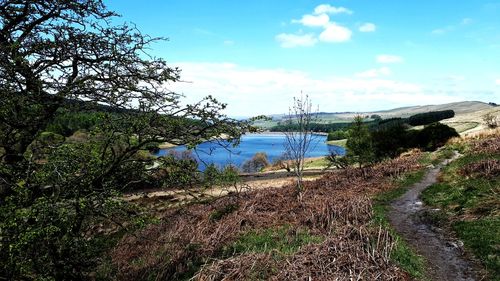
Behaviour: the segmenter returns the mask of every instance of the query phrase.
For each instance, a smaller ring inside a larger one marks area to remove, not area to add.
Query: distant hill
[[[387,110],[364,112],[332,112],[334,113],[320,112],[318,115],[320,119],[331,120],[335,119],[340,120],[352,119],[355,115],[372,115],[374,114],[379,115],[383,118],[402,117],[408,117],[412,115],[431,111],[454,110],[457,115],[470,113],[484,110],[494,108],[494,106],[480,101],[465,101],[461,102],[434,105],[414,106],[403,107]],[[284,114],[276,114],[272,115],[273,119],[280,119]]]
[[[454,110],[456,115],[456,118],[461,116],[466,118],[464,119],[470,119],[471,114],[482,112],[477,118],[473,118],[475,122],[479,122],[480,116],[484,115],[484,112],[488,112],[489,110],[500,109],[499,105],[496,107],[488,103],[477,101],[464,101],[462,102],[458,102],[434,105],[414,106],[402,107],[393,109],[368,112],[334,112],[330,113],[326,112],[322,112],[318,113],[319,123],[327,123],[350,122],[354,116],[359,115],[365,116],[378,115],[384,119],[396,117],[401,117],[405,118],[418,113],[422,113],[431,111]],[[272,121],[256,122],[256,125],[265,128],[269,128],[276,125],[286,114],[274,114],[269,116],[272,117]]]
[[[381,111],[373,112],[373,114],[377,114],[382,116],[393,117],[407,117],[418,113],[422,113],[431,111],[454,110],[457,115],[461,114],[465,114],[479,111],[495,107],[490,104],[478,101],[465,101],[463,102],[459,102],[436,105],[415,106],[398,108],[390,110]]]

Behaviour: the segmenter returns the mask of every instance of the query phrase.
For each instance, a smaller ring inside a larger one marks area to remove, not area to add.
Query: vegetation
[[[363,123],[363,119],[361,116],[357,116],[349,129],[349,137],[346,144],[347,152],[347,157],[353,160],[353,162],[358,163],[360,167],[365,164],[373,162],[374,158],[374,154],[373,147],[372,138],[369,131],[367,126]]]
[[[426,150],[430,151],[434,150],[443,145],[450,139],[454,137],[460,137],[456,130],[446,125],[439,123],[434,123],[425,127],[420,131],[415,134],[414,138],[415,146]]]
[[[398,255],[395,249],[396,239],[394,235],[372,224],[373,215],[371,195],[387,188],[386,184],[389,179],[417,169],[419,154],[361,169],[350,169],[328,174],[316,181],[306,181],[300,202],[294,193],[295,186],[271,189],[260,189],[240,195],[234,194],[213,200],[207,204],[191,204],[181,208],[167,208],[162,211],[160,222],[133,234],[127,234],[111,252],[113,272],[112,278],[141,280],[146,279],[180,280],[189,278],[209,280],[231,279],[246,280],[258,279],[300,280],[310,278],[321,280],[329,278],[347,279],[359,277],[368,280],[379,278],[386,280],[406,278],[407,274],[397,267],[390,257]],[[156,198],[146,198],[149,204]]]
[[[423,113],[416,114],[408,118],[408,123],[413,126],[425,125],[440,121],[444,119],[446,119],[451,118],[455,116],[455,112],[452,110],[444,110],[442,111],[434,111]]]
[[[499,122],[498,117],[492,114],[493,113],[488,113],[483,116],[483,120],[489,128],[495,128],[499,126]]]
[[[0,224],[1,233],[0,254],[0,277],[10,280],[79,280],[89,278],[101,261],[102,241],[114,233],[104,226],[120,224],[122,229],[133,230],[134,226],[143,227],[145,221],[140,211],[119,200],[119,193],[132,187],[152,183],[157,171],[166,167],[155,165],[153,159],[144,155],[144,151],[161,142],[194,145],[202,141],[225,133],[235,142],[247,125],[228,118],[219,112],[226,107],[210,96],[196,104],[184,106],[180,101],[181,95],[165,90],[163,84],[179,81],[179,69],[168,67],[165,61],[146,55],[150,44],[158,40],[141,33],[133,25],[117,23],[114,12],[108,11],[100,0],[71,1],[42,0],[28,1],[5,0],[0,2]],[[103,105],[112,111],[102,110]],[[77,134],[77,138],[65,137]]]
[[[352,122],[341,122],[325,124],[321,123],[314,122],[310,122],[310,127],[313,132],[322,132],[327,133],[333,131],[345,129],[349,127],[351,123]],[[285,122],[281,121],[278,125],[271,127],[270,130],[272,132],[276,132],[295,131],[299,129],[299,126],[293,122],[291,123],[285,121]]]
[[[500,262],[498,254],[498,241],[500,241],[500,233],[499,202],[498,195],[500,184],[500,139],[497,137],[474,141],[463,150],[464,156],[453,162],[444,169],[441,182],[434,185],[424,191],[422,197],[425,203],[442,210],[437,214],[433,214],[433,222],[438,225],[448,227],[454,230],[458,236],[464,243],[466,248],[476,255],[489,272],[492,279],[497,281],[500,274]]]
[[[328,133],[327,140],[327,141],[340,140],[346,139],[348,138],[348,134],[347,131],[343,130],[335,130],[337,131],[332,131]]]
[[[262,171],[264,169],[270,165],[269,161],[265,152],[258,152],[250,159],[243,163],[242,167],[242,171],[248,173],[253,173]]]
[[[229,256],[237,254],[253,252],[256,253],[263,253],[275,251],[281,254],[289,255],[295,253],[301,246],[313,243],[320,243],[325,239],[321,236],[315,236],[310,234],[308,230],[299,229],[293,232],[289,225],[285,225],[277,228],[278,229],[272,228],[255,231],[250,231],[240,236],[231,246],[224,248],[225,255]]]
[[[304,162],[306,154],[309,150],[314,137],[311,125],[315,119],[315,114],[312,110],[312,103],[307,94],[305,97],[301,94],[299,98],[294,98],[292,107],[289,109],[289,113],[287,117],[287,124],[297,124],[296,130],[289,130],[284,132],[285,136],[285,155],[297,180],[297,192],[301,192],[303,189],[303,174],[305,162]]]

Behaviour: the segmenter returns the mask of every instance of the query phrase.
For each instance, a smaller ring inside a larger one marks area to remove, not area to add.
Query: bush
[[[161,180],[163,187],[172,187],[176,188],[187,187],[191,187],[200,182],[198,170],[198,163],[190,151],[178,152],[174,151],[170,151],[169,155],[163,157],[159,157],[158,160],[160,164],[160,171],[157,176]]]
[[[341,130],[335,130],[337,131],[332,131],[328,133],[327,140],[328,141],[336,140],[340,140],[348,138],[348,134],[347,131]]]
[[[242,166],[242,168],[243,172],[250,173],[259,172],[270,165],[269,160],[268,162],[267,154],[264,152],[257,152],[251,159],[246,161]]]
[[[423,149],[432,151],[443,145],[450,139],[454,137],[459,137],[459,135],[455,129],[443,124],[439,123],[434,123],[427,126],[422,130],[417,132],[414,141],[414,146],[418,147]]]
[[[424,113],[416,114],[412,116],[408,119],[409,124],[413,126],[426,125],[446,119],[451,118],[455,116],[455,114],[453,110],[446,110],[442,111],[436,111]]]
[[[407,149],[411,147],[410,134],[402,123],[397,123],[396,125],[389,127],[385,127],[377,131],[372,132],[372,138],[375,155],[375,157],[379,160],[389,157],[390,158],[396,157]]]

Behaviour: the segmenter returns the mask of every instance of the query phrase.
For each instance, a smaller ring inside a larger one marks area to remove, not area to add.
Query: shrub
[[[373,146],[372,142],[371,135],[366,124],[364,124],[361,116],[356,116],[354,121],[351,126],[349,130],[349,137],[346,143],[347,151],[346,156],[353,162],[358,162],[360,167],[364,164],[371,163],[374,159],[374,155]]]
[[[488,113],[482,117],[483,120],[489,128],[496,128],[498,126],[499,122],[498,117],[490,113]]]
[[[268,162],[267,154],[264,152],[257,152],[251,159],[246,161],[242,166],[242,171],[248,173],[259,172],[270,165],[269,160]]]
[[[386,127],[377,131],[372,132],[372,138],[375,156],[378,160],[389,157],[392,158],[396,157],[407,149],[411,147],[410,140],[410,134],[402,123],[399,123],[393,126]]]
[[[414,141],[414,146],[427,150],[434,150],[443,145],[450,139],[454,137],[459,137],[459,135],[455,129],[443,124],[439,123],[434,123],[427,126],[422,130],[417,132],[415,137],[413,141]]]
[[[328,133],[327,140],[327,141],[338,140],[346,139],[348,136],[348,135],[347,131],[341,130],[335,130],[337,131],[332,131]]]

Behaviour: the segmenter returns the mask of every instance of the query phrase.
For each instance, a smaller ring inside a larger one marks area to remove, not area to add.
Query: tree
[[[347,157],[358,163],[361,168],[364,164],[371,163],[374,159],[373,145],[370,133],[367,127],[363,122],[363,116],[355,116],[354,121],[349,129],[348,138],[346,145],[347,151]]]
[[[379,129],[375,130],[371,132],[372,145],[376,159],[381,160],[388,157],[391,158],[395,158],[407,149],[411,147],[411,142],[410,135],[407,131],[408,126],[403,123],[393,122],[389,123],[386,123],[385,126],[380,126]]]
[[[252,158],[248,160],[243,163],[242,168],[243,172],[250,173],[259,172],[270,165],[267,155],[265,152],[257,152]]]
[[[294,97],[292,107],[289,108],[289,112],[285,119],[286,124],[289,125],[288,128],[293,128],[290,125],[294,124],[295,129],[290,129],[284,132],[285,136],[285,154],[288,161],[290,161],[293,172],[295,174],[297,181],[297,191],[301,192],[303,188],[303,181],[304,161],[305,157],[311,146],[314,137],[311,125],[317,118],[317,114],[312,111],[312,103],[308,96],[301,94],[299,98]]]
[[[0,0],[0,275],[6,279],[36,279],[75,280],[87,278],[99,261],[97,257],[102,249],[96,236],[96,223],[107,224],[125,219],[135,214],[117,197],[119,192],[146,181],[155,171],[153,159],[138,156],[149,144],[164,142],[193,145],[224,133],[235,142],[248,125],[228,118],[220,112],[226,107],[210,96],[196,104],[183,106],[180,101],[182,96],[168,90],[168,84],[180,80],[180,69],[169,67],[163,59],[151,57],[146,51],[153,43],[163,38],[150,38],[129,24],[115,25],[117,14],[106,9],[101,0]],[[60,137],[53,137],[49,143],[44,133],[59,113],[86,112],[100,112],[89,128],[84,141],[55,141]]]
[[[459,135],[454,128],[448,126],[437,122],[426,126],[421,130],[416,133],[415,138],[415,145],[423,149],[430,151],[436,150],[439,147],[444,145],[450,139],[454,137],[459,137]]]

